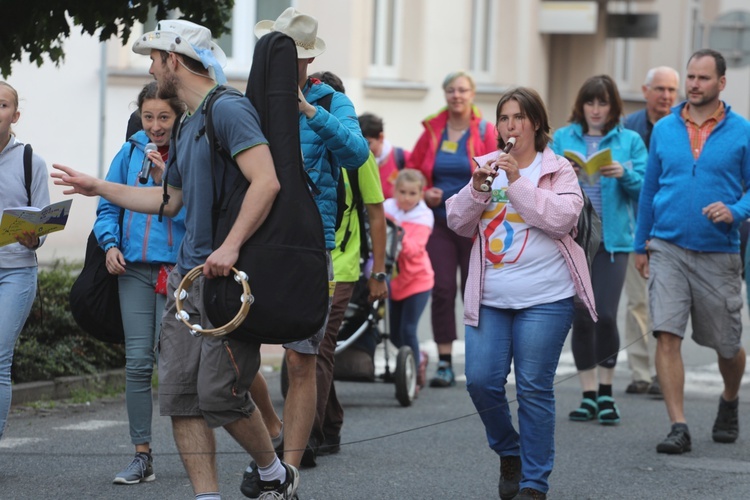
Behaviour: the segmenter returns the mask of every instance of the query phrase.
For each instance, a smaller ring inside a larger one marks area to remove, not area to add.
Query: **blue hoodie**
[[[114,245],[120,249],[126,262],[163,263],[175,263],[180,245],[185,234],[184,215],[184,208],[173,218],[163,217],[162,223],[158,221],[158,215],[146,214],[124,210],[122,237],[121,242],[118,221],[120,208],[101,197],[97,210],[97,218],[93,228],[99,244],[105,251]],[[140,184],[138,178],[144,159],[144,147],[149,141],[145,131],[139,131],[126,142],[112,162],[105,180],[131,186],[154,187],[154,182],[150,175],[147,184]]]
[[[370,153],[368,143],[361,133],[357,116],[354,107],[346,95],[317,80],[308,80],[303,89],[306,100],[317,107],[317,113],[309,120],[303,113],[299,113],[300,137],[305,169],[320,192],[315,198],[323,223],[327,249],[332,250],[335,246],[335,227],[337,208],[336,184],[339,174],[339,166],[351,170],[356,170],[367,161]],[[329,112],[316,104],[319,99],[333,93]],[[332,159],[337,166],[331,166]]]
[[[607,252],[633,252],[633,241],[635,226],[634,202],[638,202],[648,155],[642,139],[635,131],[625,129],[619,124],[604,136],[599,145],[599,150],[610,147],[613,160],[623,165],[624,173],[621,178],[601,177],[602,205],[602,222],[604,246]],[[584,154],[587,149],[581,125],[577,122],[557,130],[554,134],[552,148],[559,156],[566,150],[573,150]]]
[[[658,238],[689,250],[705,252],[739,253],[739,225],[750,216],[750,197],[744,192],[750,184],[750,122],[734,112],[725,104],[725,117],[715,127],[707,139],[698,158],[694,160],[686,126],[681,115],[685,101],[672,109],[671,114],[658,121],[654,126],[651,137],[648,163],[639,205],[635,251],[642,254],[646,252],[646,241],[651,238]],[[701,213],[704,207],[716,201],[722,201],[732,213],[734,220],[732,224],[712,222]]]

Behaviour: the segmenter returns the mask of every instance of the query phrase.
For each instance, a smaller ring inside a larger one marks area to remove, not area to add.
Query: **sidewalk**
[[[26,405],[38,401],[45,401],[65,399],[69,398],[78,391],[85,390],[96,391],[108,387],[125,387],[125,368],[97,373],[93,375],[60,377],[47,381],[37,381],[12,385],[12,405]],[[275,369],[281,366],[284,350],[281,345],[263,344],[261,348],[261,365]]]

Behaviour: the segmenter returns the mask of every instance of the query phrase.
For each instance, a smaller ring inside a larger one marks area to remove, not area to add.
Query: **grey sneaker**
[[[276,481],[268,482],[260,481],[260,488],[261,492],[257,500],[292,500],[296,498],[296,493],[299,483],[299,472],[294,466],[284,463],[286,470],[286,477],[284,482]]]
[[[128,485],[137,484],[143,482],[150,482],[155,480],[152,457],[150,453],[138,452],[130,464],[121,472],[117,474],[113,481],[114,484],[123,484]]]

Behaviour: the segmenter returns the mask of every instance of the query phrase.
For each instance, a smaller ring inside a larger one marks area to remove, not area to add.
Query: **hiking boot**
[[[322,456],[327,455],[336,454],[340,452],[340,436],[326,436],[323,443],[318,450],[318,456]]]
[[[264,481],[259,481],[260,491],[260,495],[256,498],[259,500],[291,500],[296,498],[296,493],[299,483],[299,471],[293,466],[282,462],[286,470],[286,477],[284,483],[277,480],[268,482]]]
[[[417,374],[417,386],[422,389],[426,384],[426,369],[428,365],[429,361],[428,354],[424,351],[420,351],[420,359]]]
[[[680,454],[691,451],[691,437],[686,424],[674,424],[670,433],[662,442],[658,444],[656,448],[658,453],[673,454]]]
[[[435,376],[430,382],[430,387],[448,387],[455,386],[455,375],[453,371],[452,366],[448,363],[444,361],[439,361],[438,368]]]
[[[648,389],[648,394],[657,398],[662,399],[663,397],[662,391],[659,383],[658,376],[654,376],[650,385]]]
[[[141,482],[150,482],[156,479],[153,469],[153,463],[151,453],[137,452],[131,463],[121,472],[117,474],[113,481],[114,484],[123,484],[128,485],[137,484]]]
[[[717,414],[712,431],[712,437],[714,442],[723,443],[731,443],[735,442],[739,434],[738,411],[738,405],[731,409],[721,397]],[[739,403],[736,400],[735,404]]]
[[[517,496],[514,496],[515,500],[546,500],[546,494],[538,490],[531,488],[528,487],[521,489]]]
[[[628,394],[643,394],[648,392],[650,386],[649,382],[643,381],[632,381],[627,387],[625,391]]]
[[[508,456],[500,458],[500,466],[499,495],[502,500],[509,500],[515,498],[519,491],[519,486],[521,478],[521,460],[519,456]]]

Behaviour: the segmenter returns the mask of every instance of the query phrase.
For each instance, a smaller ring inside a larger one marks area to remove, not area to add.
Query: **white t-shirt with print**
[[[554,302],[575,295],[575,288],[565,261],[554,240],[541,230],[526,223],[514,209],[507,197],[508,182],[505,172],[501,170],[492,183],[492,198],[480,220],[480,235],[484,240],[486,266],[482,300],[482,305],[508,309],[521,309],[541,304]],[[518,170],[521,176],[529,179],[534,185],[538,184],[541,170],[542,154],[538,152],[530,167]]]

